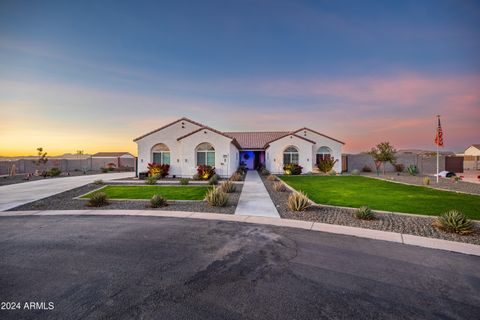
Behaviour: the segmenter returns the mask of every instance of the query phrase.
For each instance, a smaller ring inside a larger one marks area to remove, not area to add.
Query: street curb
[[[44,211],[8,211],[0,212],[0,217],[31,216],[62,216],[66,215],[87,216],[147,216],[200,219],[207,220],[215,220],[235,222],[241,222],[303,229],[311,231],[316,231],[357,237],[398,243],[401,244],[455,252],[470,255],[480,256],[480,245],[465,243],[392,232],[346,226],[299,220],[283,219],[244,215],[241,216],[237,215],[197,212],[175,211],[149,210],[46,210]]]

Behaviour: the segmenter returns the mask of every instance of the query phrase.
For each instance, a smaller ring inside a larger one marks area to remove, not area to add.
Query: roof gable
[[[284,135],[273,140],[268,142],[264,147],[264,148],[268,148],[269,144],[271,143],[287,137],[289,136],[299,138],[308,142],[313,143],[311,144],[315,144],[317,143],[313,141],[304,137],[298,135],[292,132],[291,132]]]
[[[237,148],[241,148],[237,141],[232,137],[228,135],[223,132],[217,130],[206,126],[203,126],[198,129],[191,132],[178,138],[177,137],[177,141],[183,140],[183,139],[195,134],[203,130],[207,130],[223,136],[227,138],[232,140],[232,142]]]
[[[183,117],[181,118],[176,120],[161,127],[147,133],[134,139],[133,141],[135,142],[143,138],[160,131],[177,123],[182,121],[186,121],[191,123],[192,124],[202,127],[208,127],[202,124],[185,117]]]
[[[339,140],[338,140],[326,135],[312,129],[305,127],[299,129],[293,132],[296,133],[297,133],[301,131],[305,131],[306,130],[317,134],[331,140],[335,141],[344,145],[346,143]]]

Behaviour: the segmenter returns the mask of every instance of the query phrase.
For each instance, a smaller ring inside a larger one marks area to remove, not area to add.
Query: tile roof
[[[344,142],[335,139],[313,130],[305,127],[294,131],[282,131],[248,132],[223,132],[197,122],[185,117],[179,119],[147,133],[133,140],[135,142],[147,136],[179,122],[182,121],[187,121],[200,127],[199,129],[190,132],[179,138],[176,140],[181,140],[199,131],[207,129],[211,131],[225,136],[232,139],[232,143],[241,149],[265,149],[269,143],[289,135],[293,135],[297,137],[313,143],[316,143],[297,134],[295,134],[303,130],[308,130],[340,143],[344,144]]]
[[[290,133],[287,131],[272,131],[270,132],[224,132],[224,134],[233,138],[237,141],[242,149],[264,149],[265,145],[272,141],[276,140]]]
[[[133,156],[131,153],[127,152],[99,152],[94,154],[93,153],[92,157],[120,157],[124,155],[128,155]]]

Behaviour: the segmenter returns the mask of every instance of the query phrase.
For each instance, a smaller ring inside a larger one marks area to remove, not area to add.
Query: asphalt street
[[[480,314],[480,257],[374,240],[289,228],[207,220],[149,217],[58,216],[28,216],[24,217],[0,217],[0,302],[20,302],[18,310],[0,310],[0,319],[322,319],[477,319]],[[25,309],[25,303],[38,302]]]

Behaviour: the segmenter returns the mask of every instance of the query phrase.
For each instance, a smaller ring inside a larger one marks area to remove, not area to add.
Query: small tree
[[[372,148],[368,153],[369,154],[373,157],[375,161],[381,162],[383,165],[383,174],[385,174],[385,167],[387,162],[389,162],[393,164],[396,158],[395,156],[396,152],[396,149],[388,142],[382,142],[377,145],[377,146]]]
[[[37,148],[38,159],[34,160],[33,159],[33,163],[37,166],[44,165],[48,162],[47,153],[48,152],[43,152],[43,148],[42,147],[38,147],[40,148]]]

